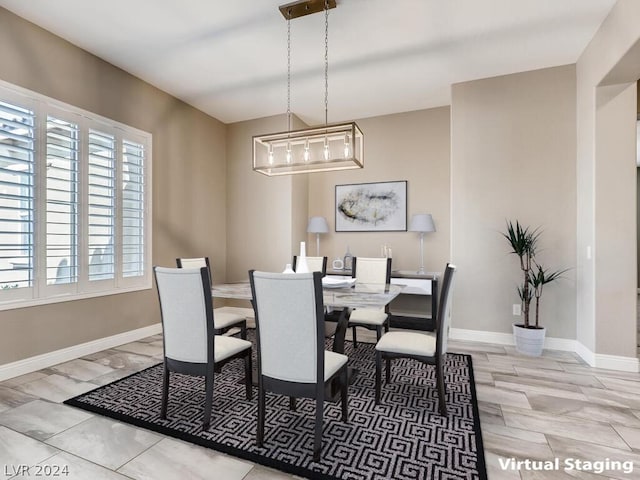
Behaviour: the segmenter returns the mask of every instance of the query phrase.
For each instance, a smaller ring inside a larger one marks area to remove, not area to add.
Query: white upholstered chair
[[[245,383],[247,400],[252,398],[251,370],[251,342],[228,336],[215,335],[214,316],[211,299],[211,288],[207,268],[175,268],[153,267],[159,297],[163,330],[164,372],[162,394],[161,418],[166,420],[170,376],[171,372],[205,377],[205,401],[203,419],[203,430],[209,429],[213,398],[214,372],[233,359],[244,359],[245,367]]]
[[[247,308],[226,306],[214,309],[215,317],[215,328],[217,334],[222,334],[233,328],[239,328],[242,340],[246,338],[247,319],[253,316],[253,311]],[[208,271],[210,283],[212,283],[212,274],[208,257],[198,257],[196,258],[176,258],[176,264],[178,268],[197,268],[206,267]]]
[[[352,277],[360,284],[379,285],[383,287],[390,282],[391,270],[391,258],[377,258],[353,257]],[[377,340],[381,339],[383,327],[386,333],[389,331],[389,321],[388,306],[381,309],[364,308],[362,309],[355,309],[350,313],[349,320],[349,324],[352,328],[352,332],[354,347],[357,347],[356,327],[362,327],[376,331]]]
[[[455,265],[447,264],[445,271],[436,317],[436,329],[434,333],[399,331],[385,333],[376,345],[376,364],[375,397],[376,404],[380,403],[381,391],[381,380],[382,360],[387,359],[386,380],[390,384],[391,374],[391,360],[398,358],[409,358],[417,360],[423,363],[435,366],[436,381],[439,401],[439,410],[441,415],[446,415],[446,390],[444,378],[444,366],[449,326],[449,308],[453,279],[456,269]]]
[[[315,434],[313,455],[314,461],[319,461],[322,444],[322,434],[325,387],[338,377],[340,382],[342,413],[342,421],[347,422],[347,356],[325,350],[323,294],[320,272],[285,274],[249,271],[254,305],[256,312],[258,367],[258,411],[257,444],[262,447],[264,436],[266,391],[291,397],[316,398]]]
[[[310,272],[314,272],[316,271],[321,272],[324,277],[326,275],[327,265],[327,256],[321,257],[311,257],[307,256],[306,259],[308,267]],[[292,267],[295,272],[297,266],[298,256],[293,256],[293,260]]]

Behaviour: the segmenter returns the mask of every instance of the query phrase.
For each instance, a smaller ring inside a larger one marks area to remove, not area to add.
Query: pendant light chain
[[[291,86],[291,31],[290,26],[291,12],[289,9],[287,20],[287,117],[288,131],[291,131],[291,111],[290,107],[291,99],[291,92],[290,94]]]
[[[329,1],[325,0],[325,101],[325,125],[328,125],[328,33]]]

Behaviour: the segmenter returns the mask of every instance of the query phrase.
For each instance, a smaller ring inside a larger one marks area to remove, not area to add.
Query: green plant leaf
[[[529,227],[524,227],[517,221],[514,223],[508,219],[506,233],[502,233],[503,237],[507,239],[512,250],[511,252],[522,258],[523,256],[534,257],[538,240],[541,233],[538,228],[532,229]]]

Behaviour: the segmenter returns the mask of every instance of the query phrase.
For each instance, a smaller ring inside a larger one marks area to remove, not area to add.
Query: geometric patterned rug
[[[448,416],[439,416],[433,368],[410,360],[393,360],[391,384],[383,383],[381,405],[374,405],[374,345],[361,342],[356,350],[350,342],[345,342],[345,352],[349,357],[349,365],[358,369],[358,374],[349,389],[349,424],[342,423],[339,403],[325,402],[322,458],[320,462],[313,462],[312,455],[315,404],[312,400],[298,399],[296,411],[290,411],[288,398],[268,393],[264,448],[257,448],[255,442],[257,403],[257,387],[252,402],[245,399],[242,360],[229,363],[215,377],[213,414],[209,431],[201,431],[204,399],[204,378],[171,374],[167,421],[159,418],[161,392],[162,364],[157,365],[66,401],[67,404],[299,476],[312,479],[369,480],[406,479],[487,479],[471,356],[448,353],[445,367]]]

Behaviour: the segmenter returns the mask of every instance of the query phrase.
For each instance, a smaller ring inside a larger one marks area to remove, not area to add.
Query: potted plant
[[[502,234],[507,240],[511,248],[511,252],[519,257],[521,271],[523,276],[522,282],[517,289],[522,304],[523,324],[513,324],[513,332],[517,351],[526,355],[537,356],[541,355],[544,344],[546,329],[539,325],[539,317],[540,299],[542,295],[544,285],[548,284],[560,278],[566,270],[550,271],[535,261],[535,256],[540,233],[538,228],[523,227],[517,220],[514,225],[512,221],[507,221],[507,231]],[[530,308],[533,298],[535,298],[535,323],[531,325],[530,318],[531,310]]]

